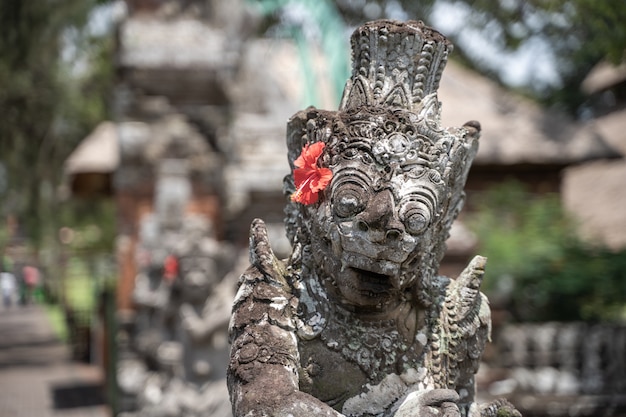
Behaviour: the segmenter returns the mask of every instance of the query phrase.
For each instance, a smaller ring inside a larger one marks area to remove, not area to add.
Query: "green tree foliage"
[[[485,278],[485,290],[494,300],[507,308],[517,321],[625,320],[626,311],[626,251],[614,252],[584,244],[573,234],[575,224],[563,213],[557,196],[534,196],[518,183],[507,183],[481,195],[479,209],[469,218],[469,223],[480,238],[478,253],[489,258]]]
[[[472,12],[467,27],[480,28],[489,33],[503,51],[515,51],[528,42],[539,40],[545,42],[553,53],[561,81],[560,85],[534,87],[528,84],[524,89],[526,93],[538,99],[547,105],[559,107],[572,113],[576,112],[586,99],[580,90],[581,83],[594,65],[603,60],[617,64],[626,60],[626,7],[619,1],[575,0],[543,0],[539,1],[513,0],[456,0],[471,7]],[[471,57],[467,50],[460,49],[459,53],[469,65],[482,71],[486,69],[480,60]],[[462,33],[450,34],[453,40],[458,38]]]
[[[90,12],[98,5],[107,2],[96,0],[67,0],[62,2],[56,1],[7,1],[0,4],[0,119],[0,217],[11,215],[16,217],[25,235],[38,245],[60,216],[60,202],[57,190],[62,178],[64,161],[76,146],[107,113],[107,101],[112,77],[111,58],[113,43],[111,36],[90,36],[87,25]]]

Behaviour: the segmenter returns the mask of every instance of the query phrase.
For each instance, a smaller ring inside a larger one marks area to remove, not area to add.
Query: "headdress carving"
[[[352,75],[345,88],[340,110],[345,110],[366,105],[399,108],[411,110],[427,96],[437,91],[443,70],[449,54],[452,50],[452,44],[440,33],[426,26],[420,21],[399,22],[382,20],[366,24],[355,31],[351,37],[352,57]]]

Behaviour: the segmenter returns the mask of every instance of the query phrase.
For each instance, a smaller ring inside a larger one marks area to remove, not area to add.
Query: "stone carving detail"
[[[495,342],[500,356],[489,364],[493,374],[499,376],[486,384],[487,392],[515,399],[530,414],[548,414],[558,416],[581,415],[602,415],[608,408],[619,415],[626,407],[626,325],[610,323],[593,324],[581,322],[559,323],[506,325]]]
[[[169,168],[163,171],[157,187],[157,209],[155,214],[144,217],[137,262],[140,267],[133,295],[137,308],[128,346],[124,349],[118,367],[118,383],[128,405],[121,417],[196,417],[208,415],[219,417],[230,417],[231,413],[225,381],[228,356],[227,328],[230,317],[231,303],[236,287],[236,279],[228,274],[235,262],[233,249],[216,240],[210,223],[205,217],[183,213],[189,198],[181,197],[181,191],[189,188],[183,161],[165,161]]]
[[[234,416],[487,416],[520,414],[505,400],[479,406],[474,401],[474,375],[491,328],[488,301],[479,291],[486,260],[477,256],[456,280],[436,275],[450,229],[464,202],[463,186],[478,144],[480,125],[473,121],[460,128],[442,128],[436,91],[451,46],[442,35],[418,22],[375,21],[358,28],[352,36],[353,73],[345,88],[339,112],[310,108],[291,117],[287,131],[288,157],[293,172],[285,178],[285,192],[293,197],[286,207],[286,228],[294,252],[283,262],[273,255],[262,220],[252,222],[250,246],[251,267],[242,275],[230,325],[231,349],[228,383]],[[310,165],[309,145],[323,143],[316,167]],[[315,170],[330,169],[333,177],[323,190]],[[294,169],[302,169],[304,159],[309,165],[306,181],[294,180]],[[310,181],[309,192],[317,192],[316,198],[298,200]]]

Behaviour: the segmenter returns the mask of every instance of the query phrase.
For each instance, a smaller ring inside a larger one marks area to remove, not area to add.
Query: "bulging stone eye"
[[[343,152],[344,157],[348,159],[353,159],[358,156],[358,150],[354,148],[350,148]]]
[[[345,218],[354,216],[363,210],[365,206],[364,202],[366,198],[365,194],[366,194],[365,190],[360,186],[356,184],[352,184],[348,183],[338,187],[333,196],[333,208],[335,213],[338,217]]]
[[[424,232],[430,224],[430,213],[427,207],[423,203],[412,201],[405,204],[402,208],[401,216],[407,230],[410,234],[420,234]]]

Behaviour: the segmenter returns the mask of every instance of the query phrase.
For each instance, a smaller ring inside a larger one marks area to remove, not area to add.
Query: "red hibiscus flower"
[[[296,192],[291,195],[291,201],[298,202],[307,205],[316,203],[318,200],[318,193],[326,188],[332,178],[332,171],[327,168],[321,168],[317,166],[317,162],[323,151],[325,143],[321,142],[317,142],[313,144],[308,144],[304,146],[301,154],[293,163],[297,167],[294,171],[294,180],[296,188]]]

